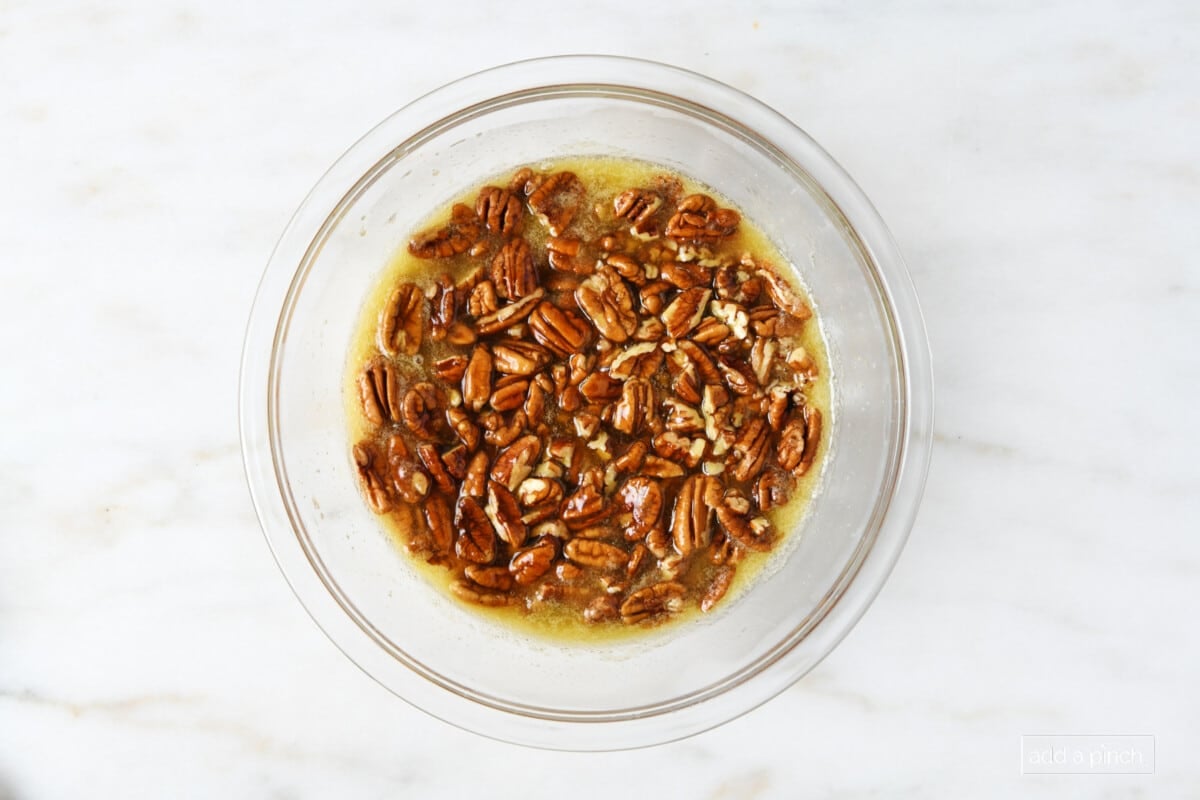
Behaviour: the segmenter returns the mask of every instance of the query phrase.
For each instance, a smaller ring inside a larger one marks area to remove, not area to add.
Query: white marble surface
[[[537,797],[569,788],[572,798],[646,796],[711,798],[882,797],[1194,797],[1200,785],[1200,413],[1200,143],[1200,12],[1194,2],[746,3],[739,12],[704,12],[695,3],[594,4],[586,20],[561,2],[496,3],[18,2],[0,4],[0,325],[5,371],[0,392],[0,798],[155,797]],[[925,502],[909,546],[878,602],[842,646],[807,679],[760,710],[718,730],[675,745],[621,755],[548,754],[486,741],[426,717],[390,695],[351,665],[311,623],[284,583],[258,530],[242,478],[235,420],[238,350],[253,291],[272,244],[304,192],[351,141],[398,105],[468,71],[521,57],[572,51],[627,53],[686,65],[755,94],[812,132],[855,176],[888,220],[910,264],[929,324],[939,393],[936,449]],[[1021,776],[1019,750],[1021,733],[1144,733],[1158,737],[1155,776]]]

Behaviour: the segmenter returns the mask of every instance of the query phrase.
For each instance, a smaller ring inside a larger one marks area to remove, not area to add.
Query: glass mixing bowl
[[[318,182],[286,228],[265,270],[248,326],[242,362],[240,424],[246,473],[261,525],[283,573],[314,620],[346,655],[389,690],[436,717],[490,737],[547,748],[593,750],[627,748],[674,740],[723,723],[776,695],[810,670],[844,637],[876,595],[902,549],[918,507],[930,454],[933,397],[930,356],[917,300],[895,244],[869,201],[829,155],[787,119],[745,94],[693,73],[654,63],[613,57],[567,56],[509,64],[451,83],[399,110],[355,144]],[[671,167],[717,189],[759,225],[796,267],[811,295],[828,344],[834,382],[830,443],[820,493],[770,569],[713,617],[618,642],[561,645],[502,628],[449,600],[415,572],[360,497],[348,447],[343,385],[348,347],[364,300],[390,258],[429,212],[491,176],[562,154],[631,157]]]

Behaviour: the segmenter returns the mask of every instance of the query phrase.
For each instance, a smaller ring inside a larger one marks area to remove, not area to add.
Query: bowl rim
[[[805,132],[762,102],[711,78],[665,64],[616,56],[568,55],[518,61],[474,73],[428,93],[391,114],[351,146],[319,180],[300,205],[275,246],[258,287],[245,336],[239,385],[239,428],[248,487],[266,540],[287,582],[313,620],[343,653],[377,682],[416,707],[454,725],[498,739],[552,749],[621,749],[677,740],[731,720],[782,692],[823,660],[858,621],[883,586],[905,544],[922,495],[932,447],[933,383],[928,341],[914,289],[895,242],[876,210],[846,172]],[[325,577],[319,555],[307,545],[281,462],[273,411],[277,396],[276,370],[291,311],[321,243],[353,199],[406,152],[443,128],[508,102],[555,94],[604,91],[640,97],[698,111],[704,118],[746,136],[811,180],[837,214],[870,269],[880,301],[892,326],[899,410],[889,475],[866,534],[828,593],[804,622],[756,662],[697,692],[648,707],[611,712],[557,712],[494,699],[443,679],[393,647]],[[815,642],[802,665],[795,653],[802,642]],[[704,96],[704,105],[685,98]],[[766,674],[773,680],[751,680]]]

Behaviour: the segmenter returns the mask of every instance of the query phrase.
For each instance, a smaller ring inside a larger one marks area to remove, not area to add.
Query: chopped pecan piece
[[[508,376],[507,378],[496,383],[494,392],[489,399],[489,405],[498,412],[507,412],[521,407],[524,403],[529,383],[528,379],[517,376]]]
[[[614,380],[607,372],[594,372],[580,382],[579,390],[583,397],[590,403],[604,403],[613,401],[621,396],[623,385],[620,380]]]
[[[620,600],[616,595],[604,594],[593,599],[583,611],[583,618],[590,623],[600,623],[617,619],[620,615],[619,610]]]
[[[478,448],[480,437],[480,430],[472,421],[471,415],[461,408],[449,408],[447,412],[447,423],[461,442],[466,446],[467,450],[473,452]]]
[[[439,360],[434,363],[434,371],[440,379],[448,383],[456,383],[460,382],[466,370],[468,359],[463,356],[450,356]]]
[[[402,459],[390,464],[392,484],[396,494],[402,501],[412,504],[418,503],[429,494],[431,487],[429,475],[419,466],[411,460]]]

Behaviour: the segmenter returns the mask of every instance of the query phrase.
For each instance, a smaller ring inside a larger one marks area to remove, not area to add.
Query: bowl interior
[[[642,717],[700,702],[748,679],[812,632],[852,576],[878,528],[898,456],[903,401],[894,328],[867,253],[831,199],[810,175],[771,144],[711,110],[660,93],[601,85],[573,85],[509,94],[444,119],[389,152],[348,192],[311,244],[295,278],[278,325],[270,376],[268,421],[274,465],[295,535],[326,589],[358,627],[395,661],[447,691],[502,710],[541,719],[609,721]],[[444,598],[413,571],[360,498],[348,452],[342,380],[349,343],[364,299],[390,257],[428,212],[495,173],[567,154],[630,157],[660,163],[718,189],[764,230],[796,267],[815,302],[835,375],[830,442],[821,491],[772,570],[715,617],[633,641],[588,646],[555,644],[497,627]]]

